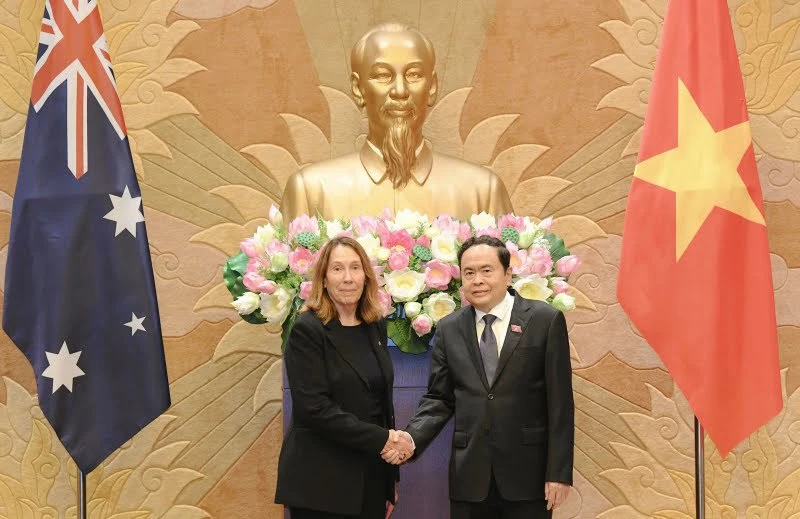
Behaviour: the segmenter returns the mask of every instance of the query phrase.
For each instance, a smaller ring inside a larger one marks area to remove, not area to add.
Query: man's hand
[[[390,430],[389,437],[381,453],[382,459],[388,463],[395,465],[402,464],[413,455],[414,450],[412,437],[407,432],[403,431]]]
[[[571,487],[567,484],[555,482],[546,482],[544,491],[547,502],[547,510],[551,510],[557,507],[566,500],[568,494]]]

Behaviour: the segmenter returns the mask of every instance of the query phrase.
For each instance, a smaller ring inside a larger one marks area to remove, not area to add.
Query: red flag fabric
[[[781,411],[782,404],[774,298],[763,202],[751,139],[744,88],[727,5],[724,0],[671,0],[668,4],[637,163],[627,203],[617,297],[633,323],[659,355],[722,456]]]

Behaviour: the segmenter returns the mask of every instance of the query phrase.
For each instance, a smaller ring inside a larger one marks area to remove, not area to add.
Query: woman
[[[387,331],[378,297],[377,279],[365,252],[358,242],[348,237],[333,238],[321,251],[313,275],[311,294],[302,313],[296,319],[284,353],[284,361],[292,397],[292,421],[284,441],[279,459],[276,501],[289,507],[292,519],[349,518],[382,519],[390,513],[395,501],[395,486],[399,473],[397,467],[382,461],[381,454],[395,438],[392,396],[393,368],[386,345]]]

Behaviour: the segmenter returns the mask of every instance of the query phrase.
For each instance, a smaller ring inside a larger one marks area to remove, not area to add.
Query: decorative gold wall
[[[693,518],[692,414],[658,359],[629,323],[614,296],[625,200],[631,178],[666,4],[665,0],[562,0],[556,3],[519,0],[100,0],[145,204],[174,404],[171,409],[89,476],[90,518],[156,517],[165,519],[283,517],[272,501],[282,425],[280,345],[275,333],[239,322],[221,282],[221,263],[237,249],[239,239],[265,219],[270,203],[277,202],[286,179],[299,165],[352,151],[363,138],[364,120],[346,93],[349,47],[368,25],[390,18],[412,23],[431,37],[437,50],[442,95],[427,124],[426,135],[436,149],[488,165],[504,179],[518,213],[557,217],[555,226],[584,261],[576,285],[587,297],[570,316],[577,412],[576,489],[557,515],[562,518]],[[800,305],[800,35],[800,4],[795,0],[731,0],[729,4],[739,48],[767,212],[786,399],[785,412],[722,460],[708,443],[707,492],[710,518],[800,518]],[[0,338],[0,518],[75,518],[75,470],[36,405],[33,371],[5,334]],[[0,0],[0,265],[4,270],[10,215],[44,0]]]

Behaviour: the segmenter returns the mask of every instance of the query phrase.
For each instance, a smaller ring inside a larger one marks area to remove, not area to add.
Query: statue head
[[[418,148],[422,142],[422,129],[429,107],[435,103],[438,87],[437,77],[434,70],[435,54],[430,40],[412,26],[398,23],[384,23],[376,26],[366,32],[353,47],[351,55],[351,89],[358,106],[366,110],[369,123],[368,140],[382,151],[388,177],[396,188],[403,187],[409,180]]]

